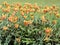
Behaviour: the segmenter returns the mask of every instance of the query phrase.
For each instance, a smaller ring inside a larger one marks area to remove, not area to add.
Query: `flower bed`
[[[59,7],[55,6],[57,5],[47,6],[43,6],[45,7],[40,6],[36,3],[32,4],[30,3],[26,3],[23,5],[22,5],[19,3],[10,4],[6,2],[3,2],[0,6],[0,45],[55,45],[60,43],[60,34],[59,36],[60,30],[60,17],[59,10],[60,12]]]

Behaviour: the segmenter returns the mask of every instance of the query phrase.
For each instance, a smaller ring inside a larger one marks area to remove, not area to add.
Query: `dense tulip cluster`
[[[58,7],[55,5],[50,6],[46,6],[42,7],[44,6],[40,6],[36,3],[34,4],[28,3],[24,3],[26,4],[22,5],[19,3],[10,4],[6,2],[3,2],[0,6],[0,39],[1,37],[0,41],[1,40],[0,44],[5,45],[10,45],[8,44],[13,45],[41,45],[39,44],[43,45],[43,41],[45,44],[45,42],[54,41],[56,39],[57,39],[59,43],[59,41],[60,37],[59,39],[60,35],[59,37],[60,26],[59,28],[60,24],[60,20],[59,7]]]

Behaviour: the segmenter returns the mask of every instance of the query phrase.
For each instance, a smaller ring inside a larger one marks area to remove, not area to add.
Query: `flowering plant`
[[[60,43],[60,37],[59,33],[60,31],[60,19],[59,8],[56,6],[55,5],[42,7],[42,6],[37,5],[37,3],[34,4],[26,3],[22,6],[20,3],[10,4],[6,2],[4,2],[4,3],[0,5],[0,45],[40,45],[53,44],[54,45],[56,43]]]

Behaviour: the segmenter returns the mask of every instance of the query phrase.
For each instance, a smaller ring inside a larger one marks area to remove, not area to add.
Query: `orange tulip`
[[[52,29],[47,27],[45,30],[46,35],[47,34],[51,33]]]
[[[27,26],[31,24],[32,24],[32,20],[26,21],[25,19],[24,21],[24,25]]]
[[[27,16],[23,16],[25,20],[27,17]]]
[[[14,7],[13,9],[14,11],[18,11],[20,9],[18,7]]]
[[[15,4],[20,7],[18,8],[21,8],[22,7],[20,3]]]
[[[0,5],[0,8],[2,8],[2,5]]]
[[[43,23],[47,21],[44,15],[41,17]]]
[[[57,7],[54,5],[51,7],[54,9]]]
[[[52,24],[56,24],[57,22],[58,21],[54,20],[53,19]]]
[[[5,30],[5,31],[9,29],[7,28],[9,27],[3,26],[3,30]]]
[[[57,13],[59,12],[54,12],[55,15],[59,14]]]
[[[28,21],[24,20],[24,25],[27,26],[28,26]]]
[[[39,5],[38,7],[37,3],[36,3],[33,5],[35,9],[39,9]]]
[[[49,10],[45,9],[44,8],[43,13],[47,13],[48,11]]]
[[[47,27],[45,30],[46,35],[47,37],[51,35],[52,29]]]
[[[11,15],[8,19],[11,23],[13,20],[12,21],[13,17]]]
[[[24,12],[22,11],[21,10],[21,15],[24,16]]]
[[[19,24],[15,24],[14,27],[17,28],[19,27]]]
[[[2,14],[1,18],[2,20],[6,19],[6,15],[4,15]]]
[[[60,15],[58,14],[54,15],[58,18],[60,18]]]

